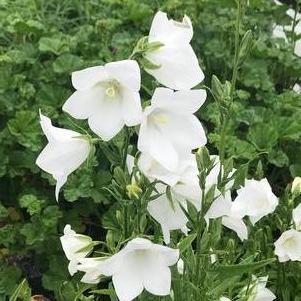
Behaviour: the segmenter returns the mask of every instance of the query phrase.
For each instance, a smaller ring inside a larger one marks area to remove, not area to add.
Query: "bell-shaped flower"
[[[165,296],[170,293],[171,285],[171,272],[169,266],[176,264],[179,258],[179,250],[155,244],[148,240],[143,238],[136,238],[127,243],[127,244],[121,251],[104,261],[101,268],[102,272],[105,276],[111,276],[116,293],[120,301],[131,301],[141,294],[144,289],[148,291],[149,293],[160,296]]]
[[[124,125],[133,126],[140,123],[142,110],[139,92],[140,86],[140,70],[137,62],[133,60],[125,60],[109,63],[103,66],[96,66],[72,73],[72,84],[77,91],[72,94],[63,106],[63,110],[75,118],[80,119],[88,119],[89,126],[93,132],[100,136],[103,140],[107,141],[114,137],[123,127]]]
[[[291,260],[294,261],[301,261],[301,232],[298,231],[294,229],[290,229],[290,230],[285,231],[274,244],[275,246],[275,254],[277,255],[280,262],[283,262]]]
[[[72,276],[78,271],[77,267],[78,263],[90,253],[91,253],[95,244],[89,236],[78,234],[73,230],[72,230],[70,225],[66,225],[64,229],[64,235],[60,237],[60,239],[63,249],[68,260],[70,261],[68,267],[69,272]]]
[[[295,227],[297,230],[301,230],[301,202],[297,207],[293,209],[292,213],[293,219],[294,225],[295,223]]]
[[[164,190],[164,186],[158,185],[157,186],[158,191],[163,193],[159,197],[152,201],[148,203],[147,209],[150,215],[161,225],[164,241],[166,244],[170,244],[170,230],[181,230],[186,236],[188,232],[187,224],[188,220],[181,207],[182,206],[187,211],[187,204],[185,200],[180,198],[176,198],[173,194],[171,199],[169,199]]]
[[[138,141],[138,149],[143,153],[147,153],[168,170],[174,171],[178,168],[181,157],[185,154],[189,154],[192,149],[205,145],[207,141],[203,127],[197,117],[193,115],[200,107],[204,102],[206,98],[206,92],[203,90],[193,90],[179,91],[175,92],[166,88],[157,88],[155,91],[151,101],[151,105],[145,109],[141,123]]]
[[[231,199],[231,195],[230,191],[226,191],[225,195],[219,194],[211,205],[204,217],[208,225],[209,219],[213,219],[217,218],[222,217],[222,224],[226,227],[236,232],[239,238],[243,240],[248,238],[248,233],[247,228],[244,222],[240,216],[238,216],[232,212],[232,205],[233,203]]]
[[[69,175],[74,171],[88,158],[91,148],[89,140],[85,137],[75,131],[59,128],[53,126],[50,119],[40,113],[40,123],[43,131],[47,138],[48,143],[36,160],[36,164],[44,171],[51,174],[57,182],[55,192],[56,200],[58,200],[59,192],[62,186],[66,183],[68,175]]]
[[[189,154],[180,158],[178,167],[175,171],[171,171],[167,169],[147,153],[142,153],[139,158],[138,162],[138,166],[140,170],[150,181],[157,180],[163,181],[163,182],[171,187],[171,191],[176,195],[189,201],[195,206],[198,211],[201,209],[201,190],[199,185],[198,170],[195,155],[193,154]]]
[[[83,258],[79,260],[79,262],[77,266],[77,270],[85,273],[81,280],[81,282],[91,284],[97,284],[102,276],[102,269],[103,263],[106,258],[102,257],[95,257],[91,258]]]
[[[150,62],[150,69],[146,64],[145,69],[149,74],[155,77],[157,81],[165,86],[175,90],[187,90],[197,85],[204,79],[204,75],[199,65],[198,60],[190,44],[193,34],[193,30],[191,20],[186,16],[184,17],[182,22],[177,22],[171,19],[168,19],[166,13],[159,11],[155,16],[152,23],[148,39],[148,43],[159,43],[163,45],[152,50],[152,48],[144,54],[144,58]]]
[[[221,298],[220,296],[220,301],[230,301],[232,300],[226,297],[222,296]]]
[[[263,217],[273,212],[277,206],[279,201],[272,191],[271,187],[266,178],[259,181],[253,179],[245,181],[245,186],[241,188],[237,191],[237,196],[232,205],[232,209],[233,213],[242,217],[246,215],[250,217],[251,222],[254,224],[258,221]]]
[[[252,281],[251,285],[244,287],[241,293],[244,299],[245,300],[245,296],[249,297],[246,300],[247,301],[272,301],[276,299],[276,297],[272,292],[272,291],[267,288],[266,287],[268,276],[264,277],[259,277],[257,278],[256,276],[252,275]]]

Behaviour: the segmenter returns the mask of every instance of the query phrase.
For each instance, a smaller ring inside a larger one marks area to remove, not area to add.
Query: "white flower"
[[[155,16],[152,23],[148,39],[149,43],[158,42],[164,45],[152,51],[148,51],[143,55],[152,63],[159,66],[159,68],[144,69],[158,80],[162,84],[174,90],[186,90],[195,86],[204,79],[204,75],[199,65],[198,60],[190,44],[193,34],[193,30],[191,21],[186,15],[181,23],[173,20],[168,20],[166,13],[159,11]]]
[[[122,129],[124,125],[133,126],[140,123],[142,111],[139,92],[140,86],[140,70],[136,61],[132,60],[125,60],[109,63],[103,66],[96,66],[72,73],[72,84],[77,91],[73,93],[63,106],[63,110],[75,118],[80,119],[87,119],[91,130],[101,137],[105,141],[110,140]]]
[[[295,55],[298,55],[296,56],[301,57],[301,39],[300,39],[296,41],[294,51]]]
[[[70,262],[68,266],[69,274],[74,275],[77,271],[77,264],[90,253],[92,252],[94,244],[92,240],[89,236],[78,234],[72,230],[70,225],[66,225],[64,229],[64,235],[60,237],[61,243],[64,251],[67,258]]]
[[[268,276],[264,277],[257,277],[253,275],[252,278],[253,283],[248,287],[247,285],[242,291],[247,292],[248,296],[248,297],[247,301],[271,301],[276,299],[276,296],[268,289],[266,287]]]
[[[87,138],[83,137],[80,133],[70,130],[59,128],[53,126],[50,119],[40,113],[40,123],[43,131],[47,138],[48,143],[36,160],[36,164],[43,170],[51,174],[57,182],[55,192],[56,200],[58,200],[59,192],[62,186],[66,183],[68,175],[69,175],[79,167],[88,157],[91,149],[90,143]]]
[[[156,179],[162,181],[171,187],[171,190],[174,194],[187,200],[194,204],[194,205],[198,211],[201,209],[201,190],[199,185],[198,170],[195,155],[191,154],[184,156],[180,158],[178,167],[175,171],[171,171],[167,169],[154,159],[147,153],[142,153],[138,161],[138,166],[142,173],[149,178],[150,182]]]
[[[300,85],[296,83],[293,87],[293,91],[294,91],[299,94],[301,94],[301,86]]]
[[[301,230],[301,202],[294,210],[293,208],[292,214],[294,223],[297,230]]]
[[[275,254],[279,257],[279,261],[282,262],[290,260],[295,261],[301,261],[301,233],[294,229],[290,229],[290,230],[285,231],[275,243],[274,242],[275,248]]]
[[[250,217],[251,222],[254,224],[258,221],[263,217],[273,212],[277,206],[279,201],[277,197],[273,193],[271,187],[265,178],[259,181],[253,179],[245,181],[245,186],[241,188],[237,191],[237,196],[232,205],[232,209],[233,213],[242,217],[246,215]]]
[[[232,205],[233,203],[231,199],[231,195],[230,191],[227,191],[224,196],[221,193],[212,204],[204,218],[208,224],[209,219],[217,218],[222,217],[222,224],[226,227],[236,232],[241,240],[247,239],[248,235],[247,228],[242,219],[242,218],[233,212],[232,211]]]
[[[184,271],[184,261],[180,258],[177,263],[177,269],[179,274],[183,275]]]
[[[162,195],[156,199],[148,203],[147,209],[150,214],[161,226],[165,243],[168,244],[170,243],[170,230],[176,230],[180,229],[186,236],[188,232],[187,224],[188,220],[181,207],[182,206],[186,211],[187,207],[187,204],[185,200],[176,197],[172,194],[172,200],[169,200],[165,193],[164,189],[157,185],[159,193],[162,192]]]
[[[283,27],[284,26],[278,25],[274,25],[273,32],[272,31],[272,36],[275,38],[283,38],[286,42],[287,40],[286,34]]]
[[[294,9],[291,8],[287,10],[286,13],[290,18],[294,19],[296,13],[296,21],[299,22],[297,21],[301,20],[301,14],[297,12],[297,15],[296,12]]]
[[[206,98],[206,92],[203,90],[193,90],[179,91],[175,92],[166,88],[157,88],[155,91],[151,101],[151,105],[145,109],[141,123],[138,141],[138,149],[142,152],[147,153],[167,169],[172,171],[176,170],[179,165],[179,161],[182,154],[189,154],[192,149],[205,145],[207,141],[203,127],[197,117],[193,115],[200,107],[204,102]]]
[[[104,258],[102,257],[98,257],[94,258],[84,258],[79,260],[79,264],[77,266],[77,270],[80,271],[85,272],[84,276],[82,277],[81,282],[85,283],[94,284],[98,283],[103,273],[102,272],[102,268],[104,260]]]
[[[274,0],[274,3],[277,5],[283,5],[280,1],[276,0]]]
[[[152,294],[160,296],[164,296],[170,294],[171,284],[171,272],[169,266],[176,264],[179,258],[179,250],[173,249],[153,243],[146,239],[140,238],[136,238],[132,240],[119,252],[103,262],[102,268],[102,273],[106,276],[111,276],[116,293],[120,301],[130,301],[132,300],[142,293],[143,289],[145,289]]]
[[[220,301],[232,301],[228,298],[223,296],[220,298]]]

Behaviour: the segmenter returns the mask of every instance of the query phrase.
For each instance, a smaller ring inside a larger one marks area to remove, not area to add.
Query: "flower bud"
[[[126,186],[126,188],[127,194],[130,199],[138,199],[142,192],[142,189],[135,183],[133,183]]]
[[[296,197],[300,195],[301,193],[301,177],[296,177],[293,182],[292,184],[291,193]]]

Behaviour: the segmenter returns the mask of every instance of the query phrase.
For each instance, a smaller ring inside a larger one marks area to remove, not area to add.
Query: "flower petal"
[[[178,114],[192,114],[198,110],[202,106],[206,99],[207,94],[205,90],[198,89],[192,90],[182,90],[174,92],[171,89],[159,87],[161,88],[156,88],[151,101],[154,106],[169,110],[169,111],[173,111]]]
[[[73,117],[77,119],[86,119],[100,110],[103,102],[105,92],[102,86],[95,86],[83,91],[77,91],[72,94],[63,105],[63,110],[69,114]]]
[[[72,75],[72,84],[75,89],[78,90],[82,91],[90,88],[99,82],[108,80],[109,78],[105,69],[103,66],[95,66],[93,67],[87,68],[82,70],[73,72]]]
[[[95,114],[89,117],[88,122],[90,127],[92,131],[102,138],[103,140],[107,141],[111,139],[121,130],[124,125],[124,123],[121,112],[120,102],[116,100],[104,100],[102,104],[101,111],[100,110]]]
[[[115,79],[127,88],[137,93],[140,89],[140,84],[141,79],[140,70],[138,63],[134,60],[121,60],[123,61],[112,62],[105,65],[105,69],[110,76]]]
[[[157,258],[156,257],[153,261],[152,259],[152,264],[149,264],[149,267],[146,273],[144,273],[143,282],[145,289],[149,292],[153,294],[158,296],[162,296],[169,295],[171,287],[171,274],[170,269],[166,266],[159,263]]]
[[[155,64],[159,65],[161,67],[154,69],[145,69],[147,72],[156,78],[158,82],[159,82],[165,86],[175,90],[181,90],[190,89],[200,83],[204,79],[204,75],[199,65],[198,60],[191,46],[189,44],[181,47],[175,47],[163,46],[159,49],[153,52],[149,52],[146,56],[146,58]]]
[[[118,297],[120,301],[130,301],[132,300],[142,293],[144,287],[143,286],[142,280],[140,276],[139,267],[132,262],[124,261],[123,268],[119,270],[119,272],[113,275],[112,279],[115,290]]]
[[[149,125],[147,128],[145,124],[141,124],[140,129],[138,143],[138,149],[142,152],[147,152],[164,167],[169,170],[176,170],[179,162],[178,154],[166,136],[162,135],[154,126]]]
[[[138,92],[132,92],[131,90],[124,88],[122,91],[122,96],[121,107],[124,123],[128,126],[134,126],[140,123],[141,122],[142,114],[142,110],[140,96]]]
[[[169,21],[166,13],[160,11],[156,13],[153,19],[149,35],[149,42],[157,41],[161,41],[163,43],[188,43],[192,40],[193,32],[192,25],[190,19],[186,16],[184,17],[182,22],[178,22],[171,19]]]
[[[247,228],[242,219],[228,216],[224,216],[222,219],[222,224],[226,227],[236,232],[238,236],[242,241],[248,238],[248,233]]]

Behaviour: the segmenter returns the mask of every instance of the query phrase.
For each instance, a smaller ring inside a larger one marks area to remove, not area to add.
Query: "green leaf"
[[[197,235],[196,233],[189,235],[179,242],[178,247],[179,248],[181,253],[182,253],[188,249],[192,244],[195,239],[196,239]]]

